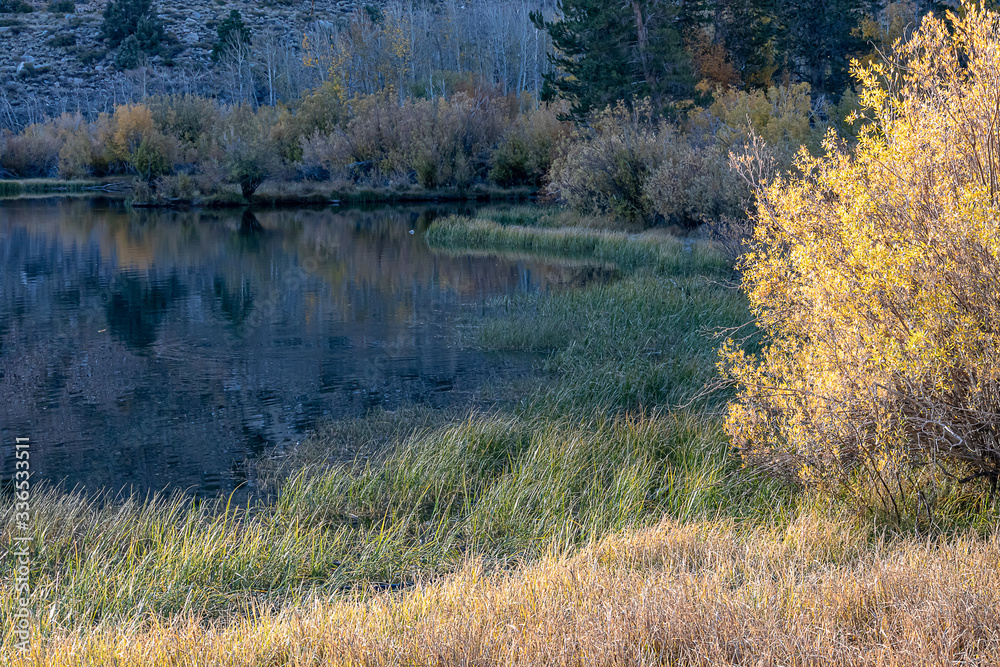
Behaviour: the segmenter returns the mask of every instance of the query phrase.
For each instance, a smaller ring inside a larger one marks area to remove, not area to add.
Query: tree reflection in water
[[[130,486],[139,492],[177,486],[208,494],[228,491],[241,481],[240,462],[279,442],[300,437],[320,419],[340,418],[414,402],[435,407],[472,403],[480,386],[501,374],[524,372],[527,362],[487,355],[459,346],[454,321],[464,308],[499,294],[602,279],[603,273],[590,267],[548,265],[522,259],[443,255],[430,252],[420,233],[440,211],[429,209],[278,211],[129,211],[119,204],[98,200],[48,199],[6,201],[0,209],[0,431],[6,449],[16,436],[33,438],[32,468],[42,477],[94,489]],[[12,457],[6,456],[0,474],[9,483]]]

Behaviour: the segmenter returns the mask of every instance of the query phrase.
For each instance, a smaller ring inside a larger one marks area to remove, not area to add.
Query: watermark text
[[[30,594],[30,547],[33,536],[31,528],[30,446],[30,438],[19,438],[15,441],[14,512],[15,531],[11,539],[12,545],[10,554],[14,561],[14,594],[16,603],[12,621],[13,633],[18,640],[14,647],[23,653],[29,652],[30,624],[29,598]]]

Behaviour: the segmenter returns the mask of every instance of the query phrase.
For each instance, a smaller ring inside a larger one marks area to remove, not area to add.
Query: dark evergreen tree
[[[720,38],[725,45],[742,84],[746,87],[766,87],[771,84],[774,75],[782,66],[783,54],[778,53],[780,24],[775,0],[719,0],[715,26]]]
[[[140,17],[136,25],[136,30],[134,34],[140,46],[144,53],[153,53],[159,50],[160,46],[164,39],[165,35],[163,24],[155,14],[151,12]]]
[[[23,0],[0,0],[0,13],[30,13],[34,11],[34,7]]]
[[[850,59],[865,51],[867,46],[858,27],[866,16],[874,16],[880,9],[878,0],[782,0],[780,5],[779,54],[785,57],[785,66],[795,79],[809,83],[815,92],[838,96],[850,85],[849,64]]]
[[[558,96],[572,101],[572,115],[579,119],[591,112],[620,100],[630,101],[647,97],[663,107],[691,95],[694,84],[690,56],[684,48],[682,33],[685,19],[694,15],[682,11],[684,3],[667,0],[632,0],[624,4],[619,0],[561,0],[559,7],[562,14],[560,21],[546,22],[538,13],[531,15],[535,26],[548,32],[557,51],[550,59],[561,70],[546,77],[543,96],[549,98]]]
[[[110,0],[103,11],[104,21],[101,28],[102,37],[112,49],[117,47],[130,36],[135,35],[141,49],[147,54],[157,51],[165,35],[163,26],[158,16],[152,0]]]
[[[216,63],[235,43],[250,44],[252,35],[251,30],[245,23],[238,9],[232,9],[226,19],[221,22],[217,29],[217,40],[213,46],[211,57]]]
[[[865,17],[877,17],[882,9],[880,0],[720,0],[720,10],[717,23],[744,85],[750,87],[765,87],[777,83],[779,78],[786,76],[793,81],[808,82],[815,92],[838,96],[850,85],[849,64],[851,58],[870,51],[871,47],[865,40],[861,26]]]
[[[118,48],[114,58],[115,67],[120,70],[131,70],[137,68],[141,63],[144,57],[138,40],[135,35],[131,35],[122,41]]]

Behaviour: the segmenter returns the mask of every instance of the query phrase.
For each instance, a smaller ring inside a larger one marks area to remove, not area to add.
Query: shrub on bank
[[[351,102],[352,114],[343,131],[332,135],[314,132],[313,137],[304,143],[303,152],[308,155],[309,162],[320,165],[332,174],[357,178],[363,175],[374,174],[389,178],[409,171],[408,155],[412,124],[412,114],[405,113],[405,109],[392,102],[392,91],[358,98]]]
[[[548,185],[549,193],[578,212],[641,227],[662,223],[690,226],[722,218],[742,218],[752,193],[729,168],[729,151],[743,152],[753,136],[767,140],[777,168],[786,168],[799,143],[814,145],[817,119],[805,85],[762,93],[722,93],[711,109],[695,109],[683,122],[669,123],[653,114],[650,105],[609,108],[595,115],[590,127],[575,132],[554,104],[522,111],[523,100],[468,86],[444,98],[399,100],[393,89],[346,99],[341,85],[330,80],[302,98],[295,107],[230,108],[214,100],[188,95],[158,95],[92,120],[53,121],[37,125],[19,135],[6,134],[7,156],[0,163],[10,177],[60,175],[67,178],[112,174],[136,174],[152,183],[158,176],[185,173],[204,185],[207,194],[220,179],[244,183],[252,197],[253,184],[281,167],[285,178],[319,181],[374,188],[464,188],[489,182],[505,187]],[[121,148],[120,126],[134,123],[139,108],[145,109],[136,145]],[[262,114],[267,123],[249,120]],[[235,125],[225,119],[244,118]]]
[[[505,187],[521,185],[540,186],[548,173],[555,159],[559,156],[572,130],[572,124],[558,117],[566,111],[553,105],[545,105],[517,116],[492,154],[489,178],[493,182]]]
[[[690,132],[682,133],[671,127],[666,127],[662,143],[663,153],[660,164],[648,177],[644,186],[644,191],[655,211],[663,220],[689,227],[703,222],[741,216],[751,202],[751,192],[744,179],[730,168],[728,149],[713,136],[700,135]]]
[[[244,199],[249,202],[257,189],[281,164],[273,131],[280,111],[274,108],[262,108],[256,112],[244,104],[233,109],[223,120],[224,129],[221,136],[220,143],[223,153],[222,161],[229,180],[239,185]]]
[[[221,115],[219,105],[214,100],[189,94],[181,95],[160,95],[150,98],[146,103],[151,112],[154,123],[160,131],[176,138],[186,147],[197,148],[208,142],[218,131]]]
[[[1000,324],[1000,215],[996,183],[1000,180],[1000,135],[993,111],[1000,106],[1000,16],[968,3],[961,17],[926,18],[913,39],[902,48],[899,71],[878,64],[854,70],[864,87],[861,98],[871,122],[862,130],[858,146],[850,151],[830,136],[822,158],[799,157],[801,174],[758,186],[753,249],[742,262],[744,285],[766,344],[758,355],[730,349],[724,365],[741,390],[729,410],[727,431],[747,462],[806,483],[848,493],[858,504],[901,518],[926,513],[958,482],[986,478],[995,491],[1000,469],[1000,353],[996,333]],[[886,81],[898,81],[897,94],[884,87]]]
[[[443,99],[418,101],[413,105],[418,124],[413,137],[415,141],[414,150],[410,159],[418,183],[426,188],[450,185],[466,186],[476,181],[484,181],[489,168],[489,156],[492,149],[502,137],[506,122],[514,113],[513,109],[506,108],[508,100],[482,95],[457,94],[449,102]]]
[[[23,132],[16,134],[4,131],[0,137],[0,167],[6,176],[18,178],[53,177],[57,175],[62,138],[60,128],[65,125],[65,116],[45,123],[39,123],[28,126]]]
[[[304,169],[321,171],[330,175],[355,179],[374,178],[384,182],[408,183],[412,180],[424,187],[465,186],[486,180],[490,154],[503,135],[505,125],[514,114],[513,103],[504,98],[458,93],[450,99],[408,100],[401,105],[394,102],[392,91],[352,99],[350,117],[343,129],[334,134],[324,133],[318,128],[301,142]]]
[[[5,132],[0,140],[3,147],[0,164],[7,175],[19,178],[51,177],[74,178],[112,174],[131,174],[149,180],[173,168],[176,150],[175,140],[158,129],[146,105],[120,105],[113,114],[102,114],[91,123],[78,114],[64,114],[50,121],[29,126],[20,134]]]
[[[326,137],[340,129],[347,118],[347,109],[345,104],[343,88],[334,82],[326,81],[309,93],[303,96],[293,113],[284,113],[277,131],[284,159],[294,162],[302,162],[304,149],[303,141],[316,135]]]
[[[568,143],[564,155],[555,161],[550,172],[549,190],[561,201],[579,212],[621,218],[641,227],[661,222],[690,226],[728,216],[740,216],[750,201],[750,193],[742,178],[730,170],[728,145],[720,141],[717,135],[694,123],[682,128],[653,117],[647,105],[641,105],[632,111],[622,106],[607,109],[596,116],[590,131]]]
[[[572,143],[564,156],[554,162],[550,175],[550,189],[562,201],[580,212],[617,216],[631,222],[646,223],[654,213],[654,205],[646,190],[647,179],[659,167],[664,153],[663,140],[667,132],[664,121],[653,119],[650,103],[646,102],[629,109],[623,104],[607,108],[596,116],[590,132]]]
[[[103,159],[103,151],[96,138],[92,124],[84,120],[81,116],[76,116],[74,125],[63,138],[62,145],[59,150],[58,173],[61,178],[70,179],[80,179],[106,172],[106,164]],[[98,169],[101,164],[104,168]]]
[[[621,105],[595,114],[589,130],[579,134],[567,146],[565,155],[554,162],[550,175],[550,191],[562,202],[583,213],[617,216],[643,226],[662,222],[691,226],[710,220],[743,216],[753,197],[743,178],[730,169],[730,153],[743,154],[752,146],[767,155],[771,174],[788,170],[801,146],[816,153],[826,122],[818,114],[806,83],[762,91],[718,91],[716,101],[707,109],[694,109],[683,123],[672,124],[653,116],[647,103],[630,110]]]
[[[172,169],[173,165],[174,146],[172,141],[158,129],[154,123],[151,110],[144,104],[118,106],[108,124],[103,126],[99,142],[104,146],[105,158],[112,172],[134,174],[148,182]]]

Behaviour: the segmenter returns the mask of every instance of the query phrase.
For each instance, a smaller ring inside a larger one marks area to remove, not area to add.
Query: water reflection
[[[438,406],[474,400],[478,388],[499,373],[520,372],[520,365],[456,346],[454,318],[464,307],[505,291],[541,289],[592,278],[588,268],[545,265],[522,259],[439,255],[429,251],[420,234],[436,212],[425,210],[250,212],[129,211],[114,202],[54,199],[4,202],[0,207],[0,432],[4,457],[1,477],[8,483],[13,471],[12,448],[15,436],[32,438],[32,468],[43,477],[93,489],[130,486],[139,491],[175,486],[216,494],[240,482],[240,462],[274,443],[297,437],[321,419],[358,415],[375,406],[391,408],[408,401]]]

